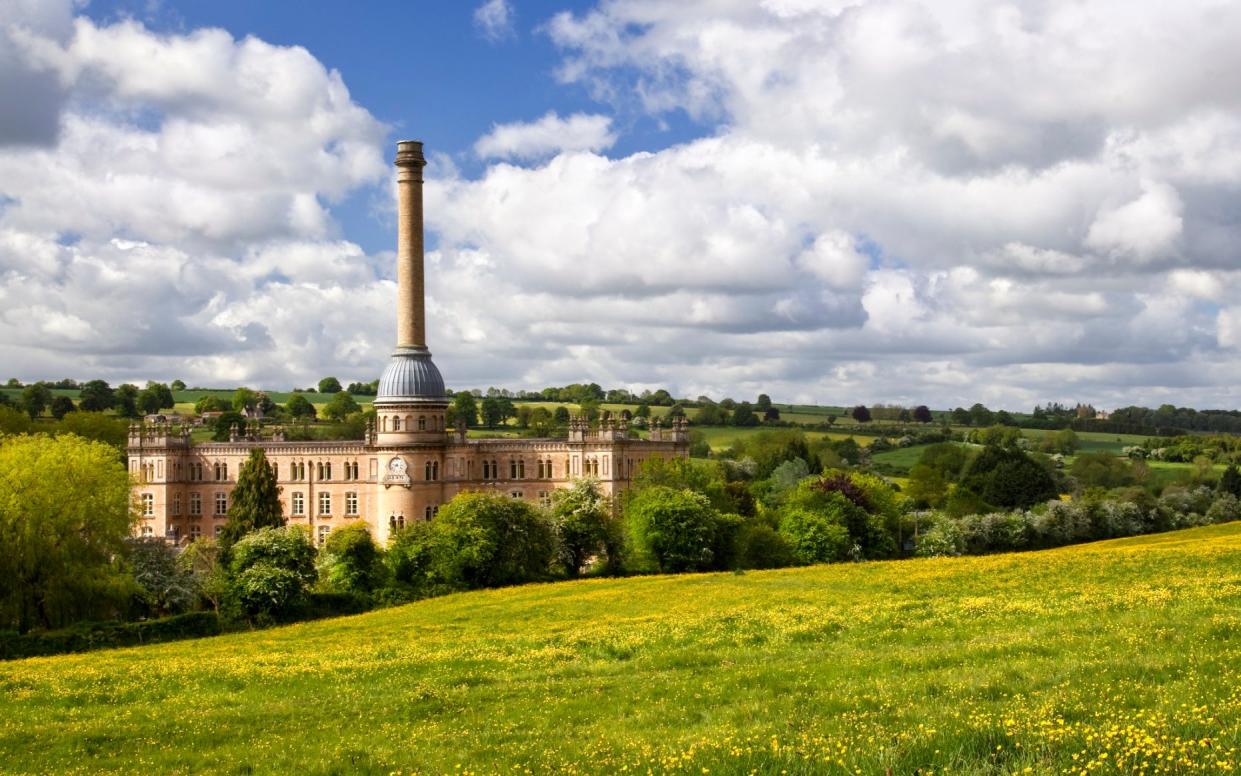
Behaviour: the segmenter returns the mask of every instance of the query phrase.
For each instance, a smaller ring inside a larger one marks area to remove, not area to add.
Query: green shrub
[[[362,523],[356,523],[330,533],[319,557],[320,581],[325,590],[330,592],[363,594],[372,592],[383,583],[385,569],[380,549],[375,543],[367,526]]]
[[[849,532],[844,523],[843,514],[861,509],[841,498],[830,507],[813,510],[802,508],[791,508],[782,514],[779,533],[788,545],[795,561],[801,564],[809,564],[841,561],[849,558],[853,545]]]
[[[306,593],[317,577],[315,566],[315,550],[306,531],[299,527],[263,528],[246,535],[233,546],[230,567],[233,579],[231,597],[242,613],[253,620],[282,619],[291,615],[303,601]]]
[[[431,579],[435,582],[468,587],[494,587],[547,579],[557,550],[554,531],[548,519],[527,502],[494,494],[465,493],[457,496],[441,508],[435,520],[431,522]]]
[[[713,549],[716,540],[717,514],[705,495],[688,490],[677,490],[664,486],[652,486],[639,491],[627,505],[625,515],[632,570],[671,573],[709,569],[716,558]]]
[[[788,541],[778,532],[769,525],[751,522],[742,527],[737,538],[737,567],[748,569],[764,569],[779,568],[794,565],[796,560]]]
[[[213,612],[191,612],[166,618],[137,622],[80,623],[62,630],[35,632],[19,635],[14,631],[0,631],[0,659],[12,659],[87,651],[97,649],[129,646],[217,635],[222,631],[219,617]]]
[[[918,538],[915,554],[920,557],[953,557],[961,555],[966,551],[966,545],[965,536],[959,523],[951,518],[945,517],[940,517]]]

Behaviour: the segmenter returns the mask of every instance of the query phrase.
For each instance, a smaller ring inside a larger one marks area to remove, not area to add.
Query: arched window
[[[427,422],[425,416],[419,416],[418,421],[418,431],[427,431]]]
[[[395,416],[392,418],[393,422],[393,431],[401,431],[401,421],[399,416]]]

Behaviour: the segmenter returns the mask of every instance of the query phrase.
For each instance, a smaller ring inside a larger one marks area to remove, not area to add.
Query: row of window
[[[418,416],[416,422],[412,416],[405,416],[403,420],[400,416],[385,416],[381,420],[381,428],[383,432],[393,431],[394,432],[415,430],[420,431],[444,431],[444,420],[442,416]]]
[[[290,515],[295,516],[304,516],[306,513],[305,494],[301,492],[293,492],[290,498]],[[330,516],[332,512],[332,494],[327,492],[319,492],[317,500],[318,510],[316,514],[320,516]],[[345,509],[344,514],[348,516],[357,516],[359,512],[359,499],[357,493],[351,491],[344,494]]]
[[[305,494],[299,491],[291,494],[290,501],[290,514],[296,516],[306,515]],[[344,493],[344,515],[356,517],[359,513],[359,498],[357,492]],[[218,491],[214,496],[214,516],[226,516],[228,511],[228,493]],[[318,516],[328,516],[332,515],[332,493],[322,492],[318,494]],[[202,494],[194,492],[189,494],[189,517],[202,516]],[[142,493],[141,498],[141,509],[144,517],[153,517],[155,513],[153,493]],[[182,493],[173,493],[170,514],[174,516],[182,516]]]

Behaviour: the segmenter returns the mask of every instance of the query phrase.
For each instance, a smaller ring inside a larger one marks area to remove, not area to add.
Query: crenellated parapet
[[[191,431],[189,425],[165,421],[130,423],[128,431],[128,447],[132,449],[147,449],[188,448],[191,444]]]

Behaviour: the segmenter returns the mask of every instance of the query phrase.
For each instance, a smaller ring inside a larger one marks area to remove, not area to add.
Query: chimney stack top
[[[399,167],[420,167],[425,166],[426,162],[423,152],[423,141],[409,140],[398,141],[395,161],[395,165]]]

